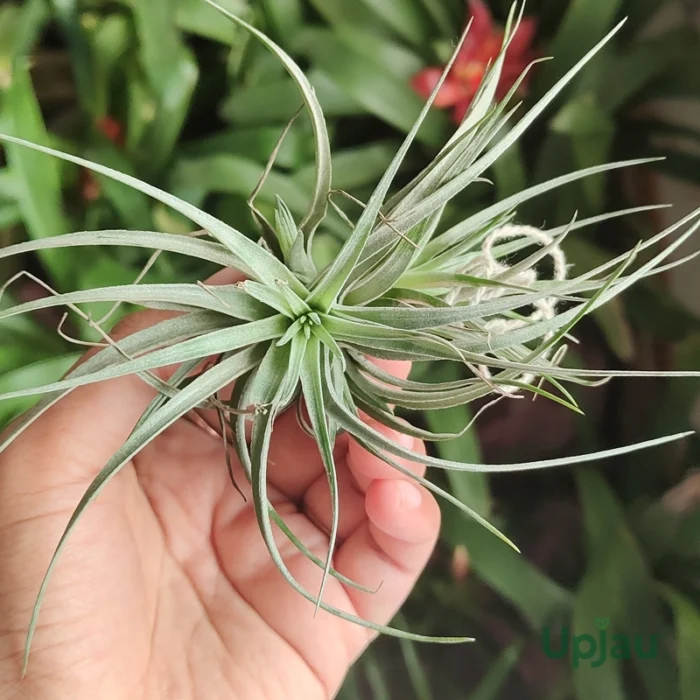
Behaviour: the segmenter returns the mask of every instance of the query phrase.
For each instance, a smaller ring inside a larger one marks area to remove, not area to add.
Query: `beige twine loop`
[[[466,271],[469,274],[487,279],[530,288],[539,280],[538,271],[534,268],[511,272],[512,268],[496,259],[493,253],[493,247],[497,242],[519,238],[525,238],[534,244],[548,247],[554,240],[550,234],[531,226],[517,225],[506,225],[495,230],[485,239],[480,253],[472,262]],[[533,303],[534,311],[528,316],[521,319],[495,318],[486,322],[483,327],[489,335],[500,335],[536,322],[552,319],[556,314],[557,299],[553,296],[541,299]],[[482,286],[468,290],[462,289],[457,291],[458,298],[470,298],[470,305],[476,305],[483,301],[499,298],[509,290],[505,287],[493,287]],[[553,281],[564,281],[567,277],[567,265],[564,252],[559,245],[554,245],[546,252],[553,262]],[[525,373],[519,379],[520,383],[531,384],[537,376],[530,373]],[[507,386],[502,389],[510,395],[519,391],[519,387]],[[487,366],[480,366],[480,370],[487,379],[492,376]],[[552,338],[552,332],[545,335],[545,339]],[[549,351],[542,356],[549,357]]]

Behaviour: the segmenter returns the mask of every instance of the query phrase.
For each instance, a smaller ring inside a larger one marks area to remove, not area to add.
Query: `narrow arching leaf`
[[[394,468],[400,473],[412,479],[424,487],[450,503],[481,525],[512,548],[518,552],[520,551],[516,545],[487,520],[474,510],[450,494],[426,479],[417,475],[409,469],[408,469],[379,449],[371,442],[366,442],[355,436],[359,443],[367,450]]]
[[[317,442],[319,446],[327,478],[329,488],[331,509],[331,525],[329,535],[328,555],[318,596],[319,605],[322,600],[328,574],[337,542],[339,515],[339,503],[338,482],[333,450],[334,436],[330,432],[325,406],[323,391],[323,373],[322,366],[324,362],[322,346],[318,337],[312,334],[307,347],[307,352],[302,366],[301,379],[305,402]]]
[[[341,618],[387,635],[416,641],[449,644],[462,643],[473,640],[469,638],[451,637],[429,637],[402,631],[363,619],[318,600],[298,583],[289,570],[278,550],[266,511],[263,507],[267,497],[266,468],[268,453],[275,413],[274,407],[279,403],[284,403],[285,392],[290,384],[285,373],[286,365],[285,356],[271,353],[265,359],[269,358],[266,371],[258,371],[255,376],[260,378],[261,386],[251,390],[251,395],[262,404],[271,405],[273,409],[255,415],[250,449],[252,482],[254,490],[259,524],[264,539],[273,560],[280,572],[291,586],[306,599],[317,604],[320,608]]]
[[[258,396],[255,384],[245,377],[236,382],[231,399],[231,405],[239,409],[238,415],[232,416],[231,424],[234,447],[238,456],[240,464],[249,482],[252,481],[251,463],[249,449],[246,439],[246,416],[241,409],[254,403],[253,399]],[[267,507],[271,519],[297,548],[301,552],[318,567],[325,569],[326,563],[307,548],[301,540],[290,529],[268,499]],[[328,574],[345,585],[367,593],[372,593],[372,590],[344,576],[331,567]]]
[[[396,224],[402,231],[411,228],[447,202],[455,196],[496,161],[534,122],[538,117],[576,75],[612,38],[623,25],[620,24],[592,49],[561,79],[549,90],[546,94],[517,124],[513,129],[481,158],[451,181],[426,198],[415,211],[397,220]]]
[[[399,169],[447,75],[458,55],[465,38],[464,34],[458,46],[420,115],[367,204],[351,236],[345,244],[337,258],[321,279],[309,298],[309,303],[317,307],[326,312],[336,300],[361,255],[381,208],[382,204]]]
[[[321,107],[313,88],[304,74],[288,54],[264,34],[243,20],[211,0],[205,0],[224,15],[246,30],[273,52],[295,81],[301,92],[311,119],[316,141],[316,181],[312,201],[308,212],[301,224],[301,229],[311,236],[325,216],[332,178],[330,144],[326,124]]]
[[[281,290],[269,287],[269,286],[247,280],[240,285],[249,296],[272,309],[291,319],[295,318],[294,314]]]
[[[219,330],[152,352],[142,357],[124,361],[111,367],[67,379],[40,387],[24,389],[0,395],[0,401],[21,396],[28,396],[66,390],[92,383],[167,366],[176,362],[182,362],[194,359],[201,359],[271,340],[281,335],[284,331],[286,323],[282,317],[276,316],[271,318]]]
[[[224,245],[188,236],[147,231],[106,230],[93,232],[89,231],[68,234],[41,240],[23,242],[0,249],[0,259],[40,250],[69,247],[90,246],[123,246],[145,248],[172,252],[234,268],[238,265],[238,258],[229,251]]]
[[[226,328],[230,321],[224,316],[207,312],[195,312],[190,314],[166,320],[129,336],[119,342],[120,353],[115,347],[107,347],[86,360],[66,376],[68,380],[72,380],[91,375],[124,362],[125,354],[134,356],[150,352],[161,347],[166,342],[178,343],[205,333]],[[35,406],[14,423],[4,434],[0,446],[0,454],[31,425],[73,388],[50,391],[42,392],[48,394]]]
[[[501,77],[503,66],[506,56],[506,49],[513,37],[522,18],[524,3],[520,7],[520,16],[513,27],[514,16],[517,8],[517,3],[512,3],[504,34],[503,47],[482,81],[477,93],[474,97],[462,122],[446,146],[448,147],[471,130],[485,118],[492,106]]]
[[[76,164],[132,187],[169,206],[201,226],[230,250],[236,259],[236,266],[250,276],[272,285],[276,279],[284,279],[299,293],[306,294],[305,288],[283,264],[260,246],[233,228],[194,206],[155,187],[128,175],[90,161],[4,134],[0,134],[0,140],[29,148]]]
[[[257,301],[235,285],[218,286],[209,291],[204,287],[188,284],[142,284],[100,288],[47,297],[11,307],[0,312],[0,321],[13,316],[62,305],[72,304],[93,303],[109,301],[129,303],[156,309],[185,310],[205,309],[243,320],[259,320],[275,313],[272,309]]]
[[[314,554],[291,530],[273,507],[269,506],[270,517],[274,523],[278,526],[299,551],[318,567],[325,570],[326,562]],[[368,594],[372,594],[376,591],[361,585],[338,572],[338,571],[331,567],[328,570],[328,574],[344,585]]]
[[[478,229],[492,219],[505,212],[509,211],[530,199],[550,191],[555,190],[577,180],[583,179],[615,169],[629,168],[654,162],[655,159],[637,159],[628,161],[623,161],[591,167],[555,178],[547,182],[535,185],[489,207],[453,227],[443,234],[434,239],[424,250],[420,257],[422,261],[428,259],[443,251],[462,240],[464,236],[473,231]]]
[[[523,463],[496,465],[471,464],[441,459],[417,453],[387,439],[382,434],[363,422],[344,407],[338,397],[332,395],[331,413],[343,428],[347,430],[357,439],[379,451],[383,451],[416,463],[460,471],[487,472],[507,472],[526,471],[578,464],[606,459],[621,455],[683,439],[693,434],[692,432],[685,432],[645,441],[636,444],[582,455]]]

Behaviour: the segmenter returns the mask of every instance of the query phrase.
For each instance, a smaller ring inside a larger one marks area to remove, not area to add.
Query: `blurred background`
[[[356,666],[342,691],[342,700],[530,700],[696,700],[700,695],[700,475],[700,438],[592,466],[519,475],[439,474],[454,494],[490,518],[522,548],[522,557],[447,505],[441,539],[428,570],[397,623],[419,633],[474,635],[475,645],[436,648],[380,639]],[[273,57],[200,0],[25,0],[0,3],[0,130],[87,157],[158,185],[254,235],[246,203],[282,130],[302,103],[293,83]],[[697,0],[527,0],[525,31],[506,62],[511,81],[530,58],[553,55],[556,60],[538,65],[523,97],[527,105],[541,94],[624,16],[625,27],[540,122],[489,174],[493,183],[473,186],[450,205],[447,224],[529,185],[603,161],[661,155],[667,159],[646,166],[600,176],[536,200],[518,213],[520,222],[549,227],[609,211],[667,202],[675,208],[629,215],[571,236],[564,242],[568,261],[581,273],[654,233],[700,204],[700,11]],[[469,92],[497,49],[511,0],[218,0],[221,4],[264,29],[304,67],[327,113],[334,147],[334,187],[366,200],[423,104],[424,69],[444,65],[471,14],[481,18],[467,69],[455,76],[463,101],[455,108],[433,110],[399,177],[405,182],[429,162],[454,128],[455,111],[468,105]],[[700,380],[635,378],[575,392],[585,418],[541,399],[500,402],[464,438],[439,445],[440,454],[453,460],[494,462],[547,458],[615,446],[700,427]],[[86,171],[10,145],[0,152],[0,244],[99,228],[189,232],[190,223],[141,194]],[[571,361],[593,367],[659,370],[700,369],[700,258],[642,283],[580,325]],[[62,313],[50,311],[0,324],[0,392],[57,379],[75,361],[90,330],[71,320],[57,333]],[[150,255],[133,249],[97,248],[51,251],[0,261],[0,284],[24,268],[58,291],[133,282]],[[313,138],[304,115],[294,123],[257,203],[265,212],[278,192],[296,215],[304,211],[313,179]],[[194,281],[214,271],[163,253],[147,274],[151,282]],[[478,405],[408,417],[443,432],[461,427]],[[329,217],[313,250],[320,262],[332,259],[346,234],[340,219]],[[48,292],[26,278],[11,285],[0,305],[30,300]],[[585,633],[600,647],[603,634],[610,640],[606,658],[571,659]],[[0,403],[0,427],[28,406],[20,401]],[[430,377],[449,379],[456,369],[433,366]],[[358,206],[340,196],[336,202],[354,219]],[[96,319],[110,309],[90,309]],[[622,645],[613,659],[612,640]]]

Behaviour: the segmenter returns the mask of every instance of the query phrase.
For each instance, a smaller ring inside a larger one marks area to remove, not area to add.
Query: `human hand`
[[[127,437],[155,392],[134,375],[76,389],[42,416],[0,455],[0,699],[110,700],[323,699],[333,697],[351,664],[372,639],[371,631],[321,611],[314,617],[314,606],[292,589],[275,567],[259,533],[249,488],[245,502],[229,482],[221,440],[187,420],[180,420],[136,456],[84,514],[58,562],[41,611],[26,679],[20,680],[23,647],[34,600],[49,560],[72,512],[92,479]],[[369,595],[329,578],[324,601],[365,619],[387,624],[412,588],[434,546],[439,527],[439,509],[433,497],[342,434],[336,444],[340,502],[340,530],[334,566],[344,576],[377,591]],[[269,460],[270,499],[295,533],[320,557],[325,559],[330,523],[330,499],[324,469],[315,443],[298,425],[293,407],[277,419]],[[277,541],[290,571],[309,591],[318,591],[321,573],[276,529]],[[144,312],[128,317],[113,334],[117,339],[160,321],[162,313]],[[386,370],[406,376],[408,363],[383,362]],[[420,451],[423,443],[399,436],[404,445]],[[232,455],[238,485],[246,481]],[[405,467],[421,474],[425,469],[406,460]],[[388,436],[394,431],[372,424]]]

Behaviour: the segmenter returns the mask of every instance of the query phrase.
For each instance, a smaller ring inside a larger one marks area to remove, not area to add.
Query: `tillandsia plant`
[[[512,400],[527,394],[542,396],[581,412],[565,384],[589,384],[632,373],[568,368],[562,363],[570,330],[582,318],[641,279],[679,263],[669,261],[674,251],[700,226],[700,211],[583,276],[570,278],[560,243],[569,233],[636,209],[580,221],[548,231],[516,224],[516,208],[533,197],[586,177],[647,161],[628,161],[588,168],[524,190],[473,215],[445,231],[440,218],[451,200],[471,184],[485,181],[484,174],[528,128],[615,32],[601,41],[506,132],[504,128],[518,107],[509,107],[527,72],[500,102],[496,98],[505,56],[523,13],[514,5],[505,29],[501,51],[486,74],[460,126],[432,163],[411,182],[389,197],[396,174],[453,64],[446,68],[417,121],[355,223],[345,217],[350,233],[337,258],[325,269],[317,269],[312,253],[313,236],[333,202],[329,139],[321,107],[303,72],[283,50],[258,30],[206,0],[268,47],[297,83],[315,132],[316,179],[307,214],[298,222],[280,198],[272,222],[250,203],[261,232],[259,243],[194,206],[133,177],[92,162],[7,135],[2,141],[55,156],[137,189],[177,211],[202,228],[197,236],[141,231],[82,232],[17,244],[0,251],[0,259],[30,251],[79,246],[132,246],[176,253],[242,271],[247,280],[234,285],[176,284],[136,284],[54,295],[1,311],[0,319],[64,304],[102,333],[106,345],[59,382],[5,394],[1,398],[46,395],[2,437],[0,452],[45,411],[76,387],[134,373],[159,391],[126,442],[98,474],[76,508],[60,540],[38,595],[26,643],[25,668],[43,596],[56,560],[84,511],[127,462],[176,420],[204,407],[218,411],[224,444],[232,443],[251,489],[260,530],[274,562],[291,586],[321,609],[381,632],[420,641],[457,642],[463,639],[425,637],[365,621],[324,603],[323,592],[328,575],[358,587],[332,567],[338,527],[338,486],[332,446],[343,430],[370,452],[450,502],[510,544],[509,540],[484,518],[429,481],[410,473],[396,457],[438,468],[479,472],[510,472],[584,463],[679,439],[684,433],[596,453],[538,462],[496,465],[469,464],[423,455],[386,438],[363,419],[365,415],[404,434],[430,441],[449,440],[455,435],[429,432],[397,418],[394,407],[411,411],[451,407],[482,399]],[[289,528],[269,500],[266,473],[270,440],[278,414],[296,406],[300,425],[315,438],[325,466],[331,499],[332,519],[326,560],[311,553]],[[180,313],[117,343],[76,305],[94,302],[128,303]],[[367,357],[417,362],[454,361],[467,367],[468,377],[459,381],[437,383],[395,378]],[[324,572],[320,591],[305,590],[286,567],[272,533],[275,525]],[[152,370],[175,364],[179,367],[167,382]],[[538,266],[548,259],[554,274],[542,277]],[[235,382],[232,398],[222,401],[220,391]],[[657,243],[676,235],[659,253]]]

